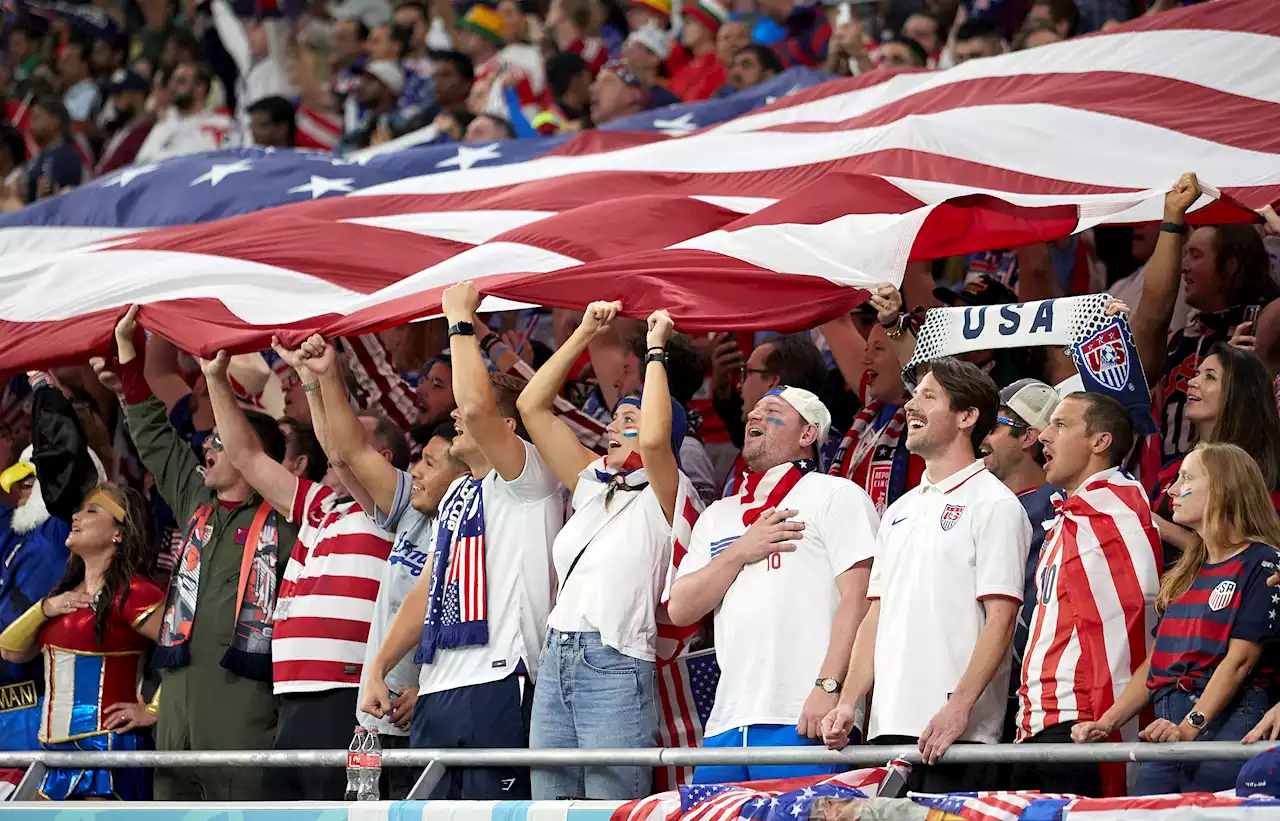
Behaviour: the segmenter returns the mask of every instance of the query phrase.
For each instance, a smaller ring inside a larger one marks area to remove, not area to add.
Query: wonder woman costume
[[[95,612],[88,607],[51,619],[39,629],[38,640],[42,649],[46,692],[41,716],[39,738],[45,750],[56,751],[140,750],[151,747],[147,736],[135,731],[118,733],[103,727],[104,709],[116,703],[139,702],[142,664],[151,641],[134,630],[164,603],[165,593],[146,578],[134,577],[122,611],[118,604],[112,604],[101,645],[95,638]],[[38,792],[52,801],[73,798],[115,798],[125,800],[150,800],[150,784],[144,769],[87,770],[83,769],[49,769]],[[36,604],[23,620],[40,617]]]

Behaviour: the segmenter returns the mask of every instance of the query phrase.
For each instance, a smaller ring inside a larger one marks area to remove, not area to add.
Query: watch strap
[[[646,354],[645,361],[646,366],[652,362],[659,362],[665,367],[668,363],[668,354],[664,351],[656,352],[652,351]]]
[[[1188,226],[1184,223],[1162,222],[1160,226],[1160,231],[1163,232],[1184,235],[1188,233]]]
[[[474,336],[475,334],[473,323],[464,321],[455,323],[449,326],[448,333],[450,337],[457,335],[468,336]]]

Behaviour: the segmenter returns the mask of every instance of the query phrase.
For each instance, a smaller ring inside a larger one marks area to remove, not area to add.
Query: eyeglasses
[[[1016,431],[1019,430],[1025,430],[1029,428],[1029,425],[1009,417],[1001,415],[997,415],[996,420],[997,424],[1005,425]]]
[[[745,380],[748,374],[768,375],[770,372],[765,369],[756,369],[750,368],[745,365],[741,365],[738,369],[740,380]]]
[[[222,452],[224,449],[223,443],[220,437],[217,433],[212,433],[204,440],[204,446],[213,451]]]

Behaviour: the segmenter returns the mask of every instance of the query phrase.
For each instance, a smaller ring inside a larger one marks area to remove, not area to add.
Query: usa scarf
[[[748,474],[739,491],[732,499],[740,506],[742,523],[749,527],[768,509],[779,507],[786,496],[795,486],[805,474],[816,471],[818,466],[814,460],[805,459],[778,465],[761,472]]]
[[[861,486],[868,493],[880,514],[908,489],[909,462],[912,457],[902,443],[902,436],[905,429],[905,407],[900,405],[884,428],[877,432],[872,424],[886,403],[874,399],[858,413],[840,444],[829,471],[830,475],[846,478]]]
[[[487,615],[487,587],[484,508],[481,479],[466,477],[458,483],[442,505],[437,527],[429,599],[420,642],[414,658],[415,663],[432,663],[438,650],[487,645],[489,638]]]
[[[222,660],[222,666],[238,675],[261,681],[271,681],[271,622],[277,598],[278,514],[264,501],[256,512],[243,547],[237,595],[236,619],[230,645]],[[153,658],[154,666],[159,669],[174,669],[186,666],[190,660],[189,641],[195,619],[203,552],[212,537],[213,526],[208,522],[215,508],[207,504],[198,508],[189,520],[175,571],[171,575],[159,637]]]
[[[632,491],[639,491],[645,489],[648,485],[647,474],[644,468],[641,458],[638,453],[631,452],[620,469],[607,466],[605,457],[601,457],[591,464],[587,470],[593,471],[595,479],[602,484],[606,485],[609,491],[623,490]]]

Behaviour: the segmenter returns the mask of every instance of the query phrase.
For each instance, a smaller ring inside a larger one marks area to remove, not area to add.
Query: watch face
[[[835,680],[829,678],[822,681],[822,689],[829,693],[834,692],[837,688],[837,684]]]

